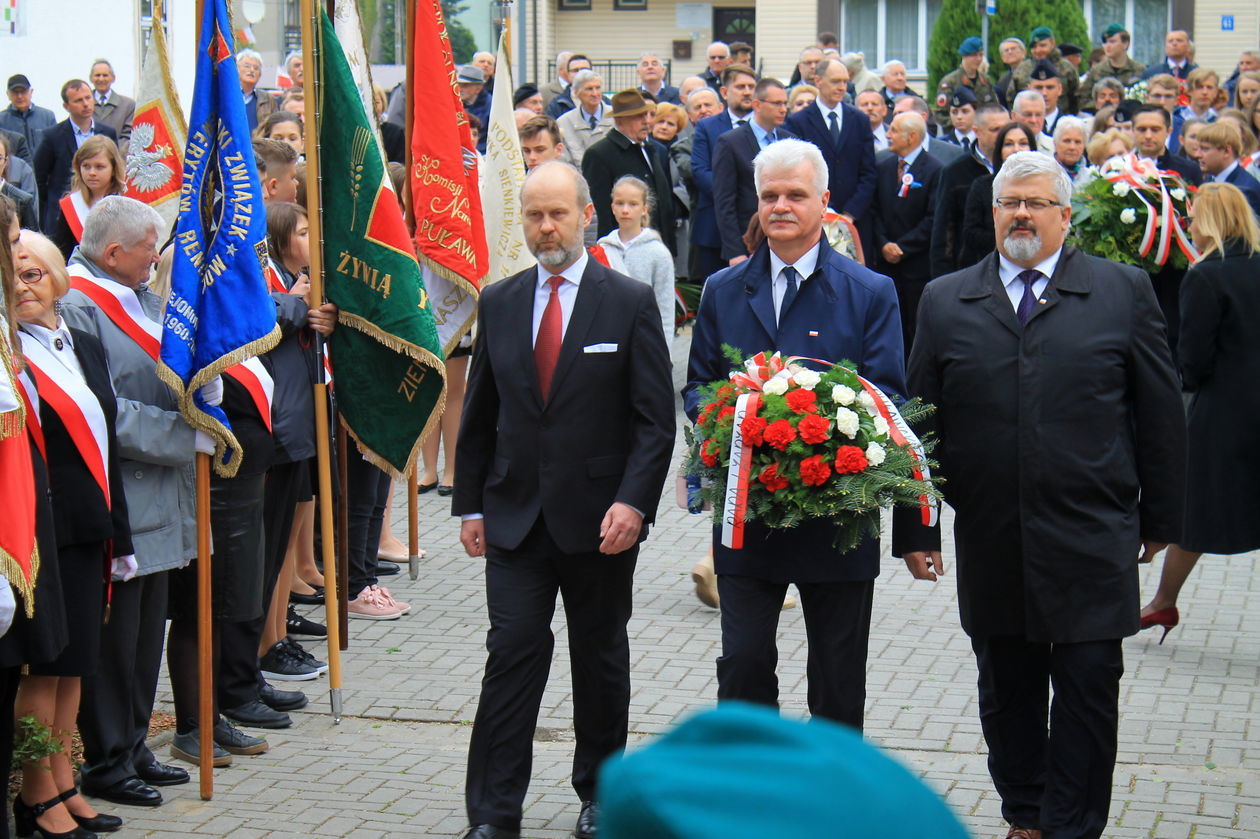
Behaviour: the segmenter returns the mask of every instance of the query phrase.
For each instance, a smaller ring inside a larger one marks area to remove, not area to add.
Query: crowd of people
[[[550,618],[559,593],[567,610],[573,663],[579,839],[597,835],[597,767],[627,742],[632,576],[670,468],[675,428],[671,359],[678,281],[702,284],[683,398],[693,420],[701,387],[727,374],[723,346],[852,361],[888,394],[935,402],[947,501],[955,505],[962,618],[978,657],[982,722],[1011,837],[1100,836],[1106,820],[1115,750],[1121,638],[1147,627],[1178,625],[1177,595],[1201,552],[1233,553],[1260,547],[1260,534],[1211,490],[1246,448],[1241,425],[1221,435],[1220,417],[1247,415],[1234,400],[1252,369],[1247,315],[1260,300],[1231,281],[1260,268],[1260,51],[1245,51],[1231,76],[1197,66],[1185,32],[1168,32],[1164,61],[1147,68],[1129,56],[1130,33],[1113,24],[1088,56],[1043,27],[1001,41],[1002,76],[987,67],[980,38],[965,38],[931,102],[909,87],[905,63],[890,60],[875,74],[826,33],[803,50],[788,82],[759,73],[749,44],[709,44],[705,72],[672,83],[658,54],[639,57],[639,86],[609,94],[589,55],[560,52],[554,80],[519,85],[511,94],[525,167],[523,234],[539,265],[484,290],[477,342],[467,339],[448,357],[449,407],[424,449],[419,491],[450,496],[468,554],[486,557],[489,656],[468,763],[469,839],[518,837],[535,721],[551,658]],[[283,341],[256,361],[276,383],[268,417],[230,373],[201,392],[228,415],[246,456],[235,477],[213,479],[215,719],[198,721],[193,461],[213,444],[185,422],[156,368],[155,341],[170,280],[169,230],[153,209],[124,195],[134,101],[117,92],[108,60],[60,88],[64,120],[34,102],[28,76],[12,74],[0,123],[0,228],[7,343],[24,397],[36,489],[39,555],[33,616],[20,607],[1,641],[3,751],[12,752],[15,720],[53,732],[62,749],[27,761],[13,811],[19,832],[85,839],[123,824],[87,801],[160,806],[161,786],[188,782],[187,770],[160,762],[145,743],[164,650],[177,709],[172,757],[197,765],[201,724],[213,727],[216,767],[269,746],[240,728],[286,728],[306,695],[270,684],[316,679],[328,668],[300,643],[326,638],[325,627],[296,610],[323,602],[315,538],[313,381],[325,374],[319,339],[337,329],[337,307],[309,297],[302,57],[286,57],[280,91],[262,89],[263,57],[248,48],[236,56],[267,216],[270,286]],[[775,629],[793,583],[802,597],[810,649],[811,713],[861,729],[877,542],[837,558],[826,521],[782,533],[751,527],[747,549],[716,548],[693,572],[701,599],[722,608],[718,698],[777,705]],[[1187,271],[1147,275],[1067,247],[1073,191],[1115,158],[1146,160],[1199,188],[1189,232],[1205,257]],[[347,465],[350,618],[398,621],[411,610],[380,583],[407,553],[389,529],[389,476],[353,453]],[[454,77],[479,150],[484,153],[496,65],[492,53],[477,53]],[[405,86],[374,95],[375,114],[400,200],[406,192]],[[898,518],[893,545],[917,579],[941,574],[940,531]],[[1171,544],[1155,598],[1139,610],[1136,565]],[[1219,444],[1186,473],[1181,387],[1192,392],[1190,432]],[[1110,460],[1046,461],[1081,441],[1040,432],[1037,422],[1069,429]],[[85,749],[78,786],[69,757],[76,730]],[[580,360],[563,350],[571,323],[582,330]],[[1091,398],[1067,402],[1065,392],[1096,376]],[[981,423],[958,419],[980,403],[994,406]],[[1046,726],[1046,711],[1080,723]]]

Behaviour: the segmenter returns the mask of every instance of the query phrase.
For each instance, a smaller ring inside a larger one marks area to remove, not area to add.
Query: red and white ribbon
[[[68,267],[71,288],[81,292],[91,299],[106,317],[146,352],[155,362],[159,359],[162,334],[161,326],[145,313],[134,290],[114,281],[96,277],[81,264],[76,263]]]
[[[241,363],[225,369],[224,374],[241,384],[249,394],[258,413],[268,430],[272,431],[272,408],[274,393],[274,380],[260,359],[255,356]]]
[[[912,474],[915,479],[921,481],[931,481],[930,468],[920,440],[906,422],[890,399],[880,390],[859,374],[858,378],[864,389],[874,401],[876,409],[888,424],[888,433],[891,440],[900,447],[910,447],[915,463],[912,467]],[[919,495],[922,524],[931,528],[937,524],[939,516],[939,506],[936,499],[926,494]]]
[[[17,389],[24,406],[27,430],[46,464],[47,461],[46,446],[43,433],[40,413],[41,405],[39,394],[29,376],[29,370],[24,369],[19,375],[17,381]]]
[[[1133,152],[1121,158],[1116,158],[1102,171],[1102,178],[1113,184],[1122,182],[1130,187],[1134,195],[1145,208],[1145,225],[1139,248],[1139,255],[1144,259],[1154,250],[1154,262],[1161,266],[1167,262],[1174,241],[1189,261],[1194,262],[1200,255],[1183,227],[1183,221],[1176,211],[1166,180],[1170,177],[1179,177],[1175,172],[1160,170],[1151,163],[1141,161]]]
[[[731,439],[726,490],[723,509],[722,536],[721,541],[725,547],[738,550],[743,548],[745,523],[752,457],[752,448],[744,439],[740,429],[745,418],[755,416],[760,407],[761,399],[758,393],[744,393],[737,398],[734,417],[734,430]]]
[[[79,189],[75,189],[60,199],[59,204],[63,217],[75,238],[76,242],[81,242],[84,228],[84,224],[89,208]]]

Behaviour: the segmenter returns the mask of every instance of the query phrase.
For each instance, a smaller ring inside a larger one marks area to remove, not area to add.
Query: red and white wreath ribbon
[[[736,550],[743,549],[744,535],[752,456],[752,448],[744,439],[744,435],[739,431],[745,418],[755,416],[760,407],[761,397],[756,393],[744,393],[737,398],[734,417],[734,430],[730,447],[727,483],[723,509],[722,534],[722,545]]]
[[[1173,240],[1189,261],[1196,261],[1199,255],[1184,228],[1182,220],[1176,211],[1165,178],[1176,176],[1176,172],[1161,171],[1152,164],[1141,161],[1135,154],[1131,153],[1122,158],[1114,158],[1101,174],[1111,184],[1124,183],[1131,188],[1133,194],[1146,208],[1145,226],[1139,249],[1139,255],[1144,258],[1155,248],[1154,262],[1161,266],[1167,262]],[[1159,228],[1158,245],[1156,247],[1156,232]]]

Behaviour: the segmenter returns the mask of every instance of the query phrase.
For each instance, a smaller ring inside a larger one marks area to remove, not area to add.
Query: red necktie
[[[564,280],[564,276],[551,276],[549,280],[551,291],[540,324],[534,348],[535,363],[541,392],[545,404],[547,401],[562,342],[563,332],[563,318],[557,289]]]

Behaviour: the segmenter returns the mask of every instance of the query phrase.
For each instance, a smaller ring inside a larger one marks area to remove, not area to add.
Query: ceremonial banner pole
[[[406,102],[405,115],[404,165],[409,173],[412,167],[412,155],[411,140],[414,127],[414,111],[410,98],[414,90],[414,69],[413,54],[415,34],[414,25],[415,2],[407,2],[405,6],[405,78],[404,97]],[[418,485],[421,461],[417,458],[408,479],[408,522],[409,576],[411,580],[417,580],[419,575],[418,534]],[[410,235],[414,237],[416,222],[410,188],[404,197],[405,221]]]
[[[337,568],[333,547],[334,539],[327,388],[322,363],[317,365],[320,372],[313,387],[314,392],[321,547],[325,581],[325,596],[331,713],[335,724],[340,724],[342,711],[340,644],[340,627]],[[308,97],[309,110],[305,133],[305,151],[307,178],[306,194],[310,242],[309,273],[311,306],[318,307],[324,299],[324,277],[319,158],[320,85],[316,44],[318,6],[311,0],[301,0],[302,45],[305,86],[312,95]],[[317,335],[316,347],[322,355],[324,343],[322,337]]]
[[[348,435],[344,425],[339,425],[337,431],[337,450],[339,501],[337,508],[337,528],[341,536],[337,546],[337,575],[344,583],[338,587],[339,601],[340,634],[341,638],[340,650],[348,650],[348,588],[344,581],[348,580],[348,500],[349,491],[348,468]]]
[[[420,560],[418,542],[418,478],[420,465],[418,459],[407,477],[408,513],[409,578],[414,581],[418,579]]]

